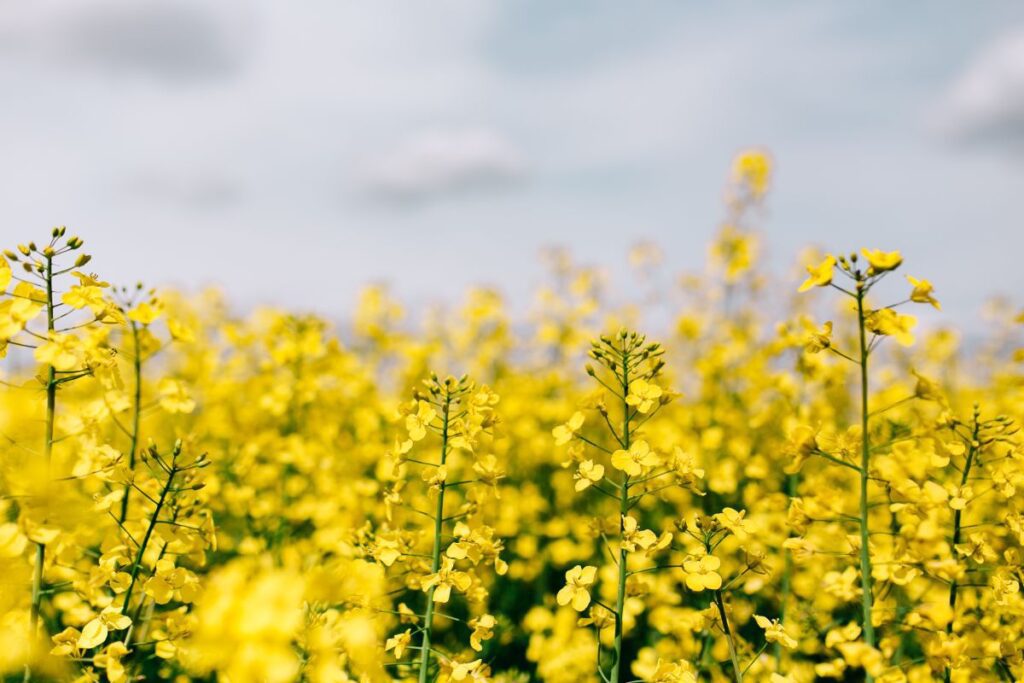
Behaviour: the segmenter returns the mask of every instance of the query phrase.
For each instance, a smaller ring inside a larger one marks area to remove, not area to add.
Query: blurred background
[[[113,281],[198,287],[216,282],[242,307],[272,302],[344,317],[364,282],[389,281],[397,295],[414,304],[455,299],[471,282],[497,286],[518,306],[544,275],[538,252],[546,245],[566,245],[580,261],[603,266],[626,287],[627,251],[639,240],[660,244],[672,270],[700,269],[723,214],[722,191],[734,153],[753,144],[770,150],[777,168],[760,226],[771,269],[785,274],[808,243],[839,251],[866,246],[904,250],[908,273],[934,281],[947,318],[972,319],[992,294],[1019,295],[1024,279],[1020,203],[1024,195],[1024,2],[833,3],[522,1],[512,2],[310,2],[135,0],[0,0],[0,234],[5,244],[43,236],[59,223],[84,237],[98,273]]]

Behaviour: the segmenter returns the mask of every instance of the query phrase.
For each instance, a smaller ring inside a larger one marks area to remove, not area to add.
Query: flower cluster
[[[473,290],[456,310],[409,311],[381,285],[364,291],[350,325],[335,328],[327,318],[270,308],[239,315],[215,290],[192,295],[109,283],[92,271],[82,240],[57,227],[44,242],[15,245],[0,262],[0,678],[33,681],[302,681],[643,682],[1008,681],[1024,679],[1024,448],[1019,430],[1024,402],[1024,313],[996,306],[993,334],[972,329],[969,343],[941,322],[937,288],[923,277],[905,277],[902,253],[873,249],[805,256],[806,275],[771,276],[760,265],[756,224],[772,183],[772,160],[755,149],[739,155],[728,181],[725,212],[705,273],[677,276],[649,243],[632,251],[636,295],[615,290],[601,269],[577,264],[563,250],[546,254],[552,276],[525,317],[514,316],[494,290]]]

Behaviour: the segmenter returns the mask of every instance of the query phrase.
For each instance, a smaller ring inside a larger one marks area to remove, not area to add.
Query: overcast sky
[[[721,214],[721,188],[733,153],[747,145],[771,148],[779,167],[764,227],[772,263],[781,271],[808,242],[839,250],[865,245],[904,249],[909,272],[932,279],[950,317],[971,315],[989,295],[1002,292],[1022,299],[1024,242],[1024,2],[642,2],[521,0],[514,2],[169,1],[0,0],[0,236],[4,245],[45,235],[51,225],[66,224],[96,252],[95,268],[110,280],[191,286],[219,282],[240,304],[285,303],[344,316],[363,282],[384,280],[412,302],[454,298],[468,283],[493,283],[518,300],[540,279],[538,252],[546,244],[568,245],[585,262],[621,269],[627,247],[639,240],[656,241],[677,269],[699,268]]]

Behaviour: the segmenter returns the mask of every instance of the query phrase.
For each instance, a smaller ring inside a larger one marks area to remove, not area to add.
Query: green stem
[[[629,475],[626,474],[620,489],[620,547],[618,565],[618,587],[615,613],[614,636],[614,647],[615,657],[610,676],[611,683],[620,683],[622,667],[623,633],[623,621],[627,574],[627,553],[622,544],[622,538],[624,531],[624,518],[629,510]],[[622,358],[622,373],[621,377],[623,416],[622,439],[623,448],[628,451],[631,445],[630,414],[630,407],[626,400],[629,393],[629,353],[624,351]]]
[[[128,614],[133,590],[135,586],[144,555],[169,491],[172,487],[177,470],[172,462],[166,483],[163,488],[142,540],[139,546],[131,571],[131,579],[122,604],[122,614]],[[129,627],[125,637],[126,645],[131,632]]]
[[[964,487],[967,483],[977,450],[975,446],[978,438],[979,424],[978,415],[975,414],[971,443],[969,448],[968,454],[962,474],[960,487]],[[958,587],[958,582],[954,579],[950,583],[949,599],[948,603],[953,616],[947,625],[946,630],[947,634],[953,634]],[[952,551],[955,558],[956,546],[960,541],[962,525],[962,510],[955,510],[954,515],[952,541]],[[946,666],[944,674],[944,683],[951,683],[951,669]]]
[[[134,475],[136,459],[136,452],[138,445],[142,398],[142,364],[138,325],[133,319],[131,325],[133,340],[134,356],[133,365],[135,381],[133,403],[133,421],[130,439],[129,460],[129,476]],[[119,521],[123,524],[127,518],[131,485],[127,482],[124,488]]]
[[[868,362],[869,352],[866,337],[866,324],[864,306],[865,289],[862,283],[858,283],[856,294],[860,358],[862,451],[861,456],[859,497],[860,527],[860,565],[862,596],[862,613],[864,638],[867,645],[874,648],[875,644],[875,636],[872,618],[873,604],[872,581],[872,571],[869,544],[870,537],[868,492],[870,455],[871,451],[869,436],[869,403]],[[873,676],[866,672],[865,680],[869,683],[873,682]]]
[[[733,634],[728,619],[721,590],[716,590],[714,594],[716,604],[718,607],[722,621],[723,630],[726,635],[730,657],[733,668],[736,683],[742,683],[743,679],[743,671],[740,667]]]
[[[33,575],[30,621],[31,642],[30,647],[32,654],[25,666],[23,681],[28,683],[32,678],[31,664],[35,656],[35,644],[38,635],[44,590],[43,581],[43,572],[45,561],[45,545],[37,542]],[[57,386],[55,369],[52,364],[47,367],[45,432],[44,437],[44,456],[47,467],[47,487],[51,478],[50,470],[54,440],[54,430]],[[53,292],[53,256],[47,256],[45,273],[47,326],[48,333],[55,330]]]
[[[779,624],[785,624],[786,611],[791,591],[793,561],[791,551],[784,549],[784,566],[781,583],[779,605]],[[787,494],[790,499],[796,497],[797,487],[797,474],[789,474],[786,481]],[[774,654],[777,671],[781,666],[783,650],[781,643],[776,642],[774,649]]]
[[[747,665],[743,670],[744,676],[748,670],[756,663],[758,659],[765,651],[768,647],[769,643],[766,641],[753,657]]]
[[[435,587],[431,588],[427,596],[427,603],[422,633],[419,678],[419,683],[427,683],[430,663],[432,626]],[[445,482],[441,481],[439,489],[434,519],[434,533],[431,570],[435,575],[439,570],[440,564],[441,544],[443,529]],[[442,415],[442,425],[441,436],[442,440],[440,465],[444,466],[446,462],[448,444],[449,418],[451,402],[451,394],[446,392]]]

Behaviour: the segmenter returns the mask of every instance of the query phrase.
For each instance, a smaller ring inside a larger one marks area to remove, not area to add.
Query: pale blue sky
[[[699,268],[721,214],[721,189],[732,154],[747,145],[771,148],[779,167],[764,226],[771,262],[781,271],[809,241],[837,251],[863,245],[904,249],[909,272],[933,279],[951,317],[966,318],[995,292],[1022,297],[1024,239],[1019,204],[1024,192],[1024,4],[1017,2],[759,2],[337,2],[106,0],[97,2],[0,0],[0,235],[5,243],[27,240],[62,222],[83,236],[96,255],[95,268],[110,279],[165,284],[220,283],[240,304],[285,303],[344,316],[363,282],[384,280],[410,301],[452,300],[468,283],[494,283],[519,302],[541,276],[537,255],[543,245],[568,245],[583,261],[621,272],[626,249],[640,239],[661,243],[675,269]]]

